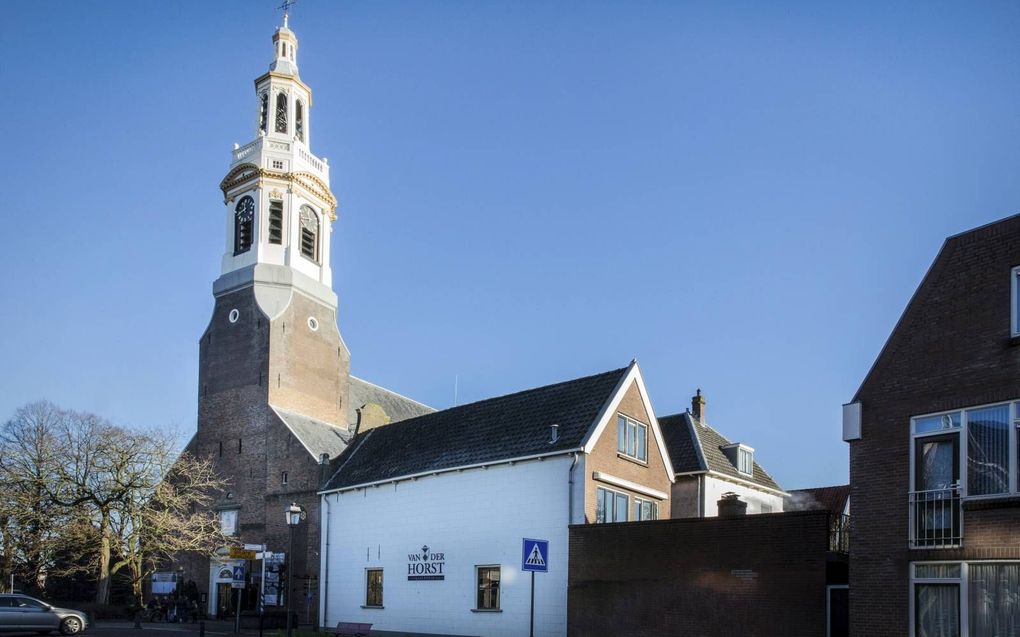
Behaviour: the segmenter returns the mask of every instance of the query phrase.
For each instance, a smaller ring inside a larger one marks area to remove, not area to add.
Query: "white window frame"
[[[595,517],[596,523],[631,522],[630,511],[631,502],[634,498],[629,494],[622,491],[617,491],[600,485],[596,487],[596,513]],[[602,490],[613,495],[613,505],[614,519],[598,522],[597,513],[599,502],[599,490]],[[620,495],[627,499],[627,504],[624,506],[625,520],[616,520],[617,499]]]
[[[622,414],[618,414],[617,419],[617,449],[618,455],[647,464],[649,441],[649,426],[646,424]],[[638,454],[637,432],[640,428],[644,430],[644,458]],[[627,449],[629,437],[629,432],[633,426],[635,432],[634,447],[635,454],[628,453]],[[619,429],[621,425],[625,426],[624,447],[621,451],[619,443]]]
[[[1015,337],[1020,335],[1020,316],[1018,316],[1018,310],[1017,305],[1020,298],[1020,265],[1011,269],[1011,336]]]
[[[908,586],[909,612],[909,637],[916,637],[915,584],[938,584],[955,583],[959,585],[960,637],[982,637],[969,635],[969,565],[974,564],[981,564],[992,563],[996,564],[1011,563],[1018,563],[1020,560],[1000,559],[990,559],[988,560],[970,560],[966,561],[944,560],[922,560],[909,563],[909,582]],[[960,566],[960,574],[958,578],[915,578],[916,567],[918,564],[925,565],[947,564]]]
[[[1018,471],[1020,471],[1020,454],[1018,454],[1018,429],[1020,429],[1020,400],[1003,401],[911,416],[910,423],[909,471],[909,490],[912,492],[917,490],[915,465],[916,447],[918,439],[955,432],[960,436],[958,457],[960,478],[959,485],[962,500],[973,500],[996,499],[1018,495]],[[968,462],[969,456],[968,411],[1000,406],[1009,405],[1008,447],[1009,451],[1008,484],[1008,491],[1004,493],[974,495],[970,495],[968,486],[969,470]],[[917,420],[956,413],[960,413],[960,427],[917,433],[915,429]],[[963,516],[960,516],[961,536],[963,532]]]
[[[659,502],[655,500],[647,498],[643,498],[635,496],[632,499],[635,515],[633,517],[633,521],[637,521],[658,520],[659,518],[658,512]],[[640,514],[640,508],[643,503],[648,503],[651,505],[653,512],[653,517],[649,518],[642,518]]]

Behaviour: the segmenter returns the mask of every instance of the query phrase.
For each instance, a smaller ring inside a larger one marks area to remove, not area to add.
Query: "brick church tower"
[[[294,607],[302,621],[314,621],[315,586],[318,570],[318,506],[316,494],[328,456],[336,457],[348,439],[349,355],[337,327],[337,297],[331,288],[330,233],[338,205],[329,185],[329,164],[310,152],[312,91],[299,77],[297,62],[298,40],[285,21],[273,36],[273,59],[268,71],[255,80],[254,141],[233,150],[229,170],[220,185],[224,197],[225,244],[220,277],[212,284],[216,306],[200,342],[198,431],[187,449],[196,456],[211,458],[219,474],[231,483],[215,504],[223,529],[240,543],[264,544],[276,557],[266,582],[262,582],[263,560],[247,561],[249,582],[241,597],[241,610],[255,609],[262,593],[268,606],[284,604],[284,593],[272,590],[273,568],[283,562],[294,576]],[[242,561],[231,558],[227,546],[214,559],[188,565],[188,575],[208,597],[207,612],[223,615],[236,610],[226,573]],[[283,509],[293,501],[304,507],[308,516],[295,534],[294,556],[286,556],[288,536]]]

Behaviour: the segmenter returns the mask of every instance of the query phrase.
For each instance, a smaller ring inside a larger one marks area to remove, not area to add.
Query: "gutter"
[[[323,580],[322,612],[320,620],[322,626],[326,627],[330,626],[327,618],[329,598],[328,594],[329,578],[330,532],[331,507],[328,496],[323,496],[326,506],[326,516],[324,533],[325,537],[324,564],[322,576]]]
[[[329,493],[338,493],[375,486],[442,474],[505,464],[511,464],[532,460],[542,460],[546,458],[583,452],[581,447],[539,454],[495,460],[487,462],[423,471],[416,473],[361,483],[317,492],[320,496]],[[334,472],[334,477],[339,473],[343,465]],[[371,435],[374,430],[370,430],[365,436]],[[357,453],[357,448],[352,454]]]

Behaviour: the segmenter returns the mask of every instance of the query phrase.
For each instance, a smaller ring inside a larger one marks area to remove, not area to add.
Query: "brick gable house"
[[[1020,492],[1018,488],[1018,420],[1020,409],[1020,216],[1015,216],[948,238],[850,404],[844,405],[844,439],[849,442],[851,494],[855,514],[850,557],[851,634],[856,636],[979,637],[1020,634]]]

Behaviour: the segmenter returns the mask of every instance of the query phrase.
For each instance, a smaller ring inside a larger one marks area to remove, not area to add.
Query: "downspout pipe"
[[[578,463],[579,456],[579,452],[573,452],[573,460],[568,471],[568,526],[572,523],[573,501],[574,498],[573,493],[574,478],[573,474],[575,468]]]
[[[323,580],[322,613],[321,618],[322,626],[328,630],[330,625],[327,618],[329,599],[328,591],[329,587],[329,567],[330,545],[330,530],[331,510],[329,498],[328,494],[322,496],[326,506],[326,514],[324,534],[325,536],[324,565],[322,574]]]

